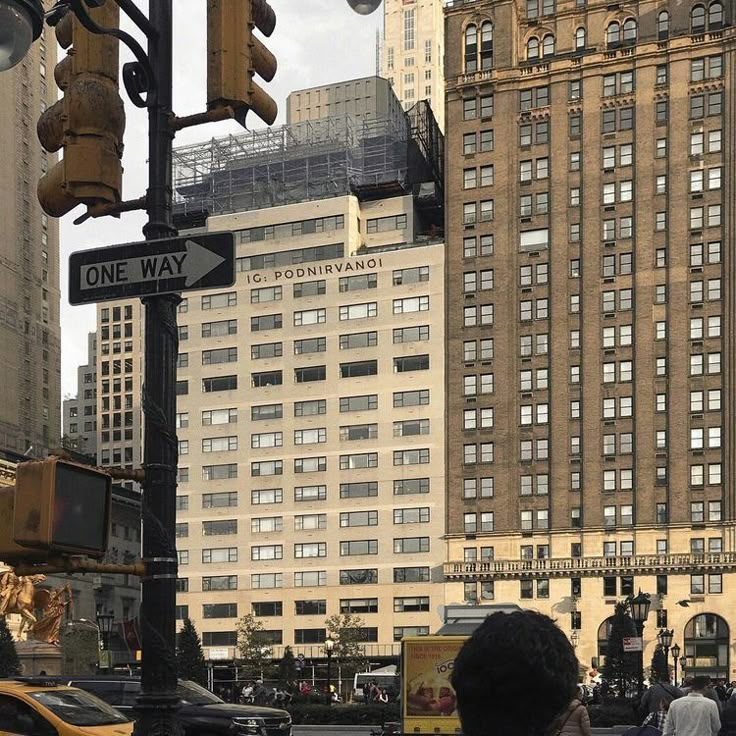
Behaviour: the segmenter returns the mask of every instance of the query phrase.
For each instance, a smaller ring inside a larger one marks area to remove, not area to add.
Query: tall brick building
[[[599,2],[581,0],[455,1],[446,6],[446,43],[448,391],[448,599],[511,601],[551,613],[578,644],[579,659],[586,664],[603,655],[612,603],[641,589],[653,597],[646,629],[644,661],[649,664],[659,627],[670,627],[687,658],[686,671],[735,678],[730,630],[736,623],[726,601],[736,585],[733,405],[733,319],[734,135],[734,34],[731,3]]]
[[[56,59],[56,44],[53,29],[46,28],[22,61],[10,71],[0,74],[0,221],[2,228],[0,239],[0,373],[3,389],[0,399],[0,448],[32,457],[44,457],[48,449],[59,446],[61,435],[59,236],[57,222],[43,213],[36,197],[36,183],[57,158],[42,151],[36,136],[36,123],[42,111],[55,102],[56,90],[51,79]]]

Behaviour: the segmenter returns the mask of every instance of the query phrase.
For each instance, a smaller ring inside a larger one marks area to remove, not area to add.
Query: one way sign
[[[217,233],[211,234],[143,242],[76,252],[71,255],[69,273],[69,301],[73,305],[192,290],[228,287],[235,283],[235,246],[233,233]]]

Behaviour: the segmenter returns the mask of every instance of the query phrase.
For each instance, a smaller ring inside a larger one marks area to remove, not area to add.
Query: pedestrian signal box
[[[0,524],[0,559],[10,564],[43,560],[51,556],[82,555],[98,559],[105,555],[108,546],[111,508],[111,477],[104,472],[59,458],[50,458],[46,460],[20,463],[17,467],[15,487],[2,489]]]

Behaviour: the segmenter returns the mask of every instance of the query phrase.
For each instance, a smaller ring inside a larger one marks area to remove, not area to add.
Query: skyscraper
[[[60,312],[58,224],[42,212],[36,196],[36,184],[51,162],[36,139],[36,122],[42,111],[54,101],[54,85],[46,80],[55,66],[56,42],[52,30],[45,29],[24,60],[13,69],[0,75],[0,219],[3,229],[0,246],[0,373],[3,378],[3,391],[0,400],[0,447],[33,456],[44,455],[46,448],[59,445],[61,412],[60,383]]]
[[[578,0],[485,1],[447,5],[448,379],[448,600],[496,599],[546,610],[579,639],[579,656],[587,663],[603,657],[613,602],[642,590],[651,594],[652,611],[645,632],[645,662],[650,661],[657,628],[672,627],[687,659],[687,672],[731,677],[729,630],[736,623],[725,597],[736,586],[734,537],[733,362],[733,211],[733,106],[734,34],[730,4],[623,2],[615,6]]]
[[[404,108],[408,109],[418,101],[427,99],[433,108],[440,130],[444,130],[444,28],[442,0],[384,0],[384,41],[382,57],[382,76],[390,81]]]

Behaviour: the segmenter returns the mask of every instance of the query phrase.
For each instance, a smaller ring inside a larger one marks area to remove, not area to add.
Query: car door
[[[59,736],[57,729],[42,715],[28,704],[18,698],[10,695],[0,694],[0,736]]]

